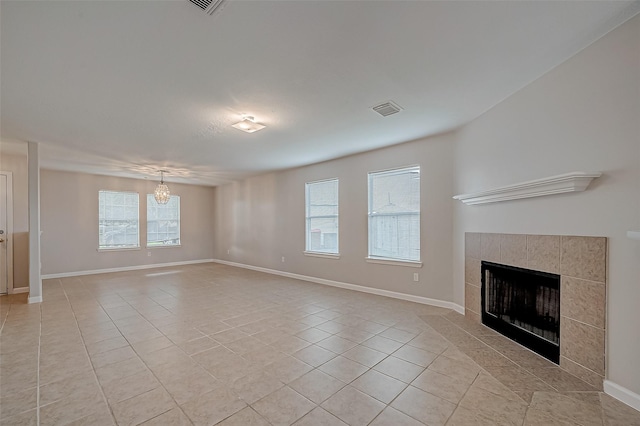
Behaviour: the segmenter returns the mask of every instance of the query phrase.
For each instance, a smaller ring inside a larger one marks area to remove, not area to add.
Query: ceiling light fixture
[[[156,188],[154,192],[154,198],[158,204],[167,204],[170,199],[170,191],[168,187],[164,182],[163,178],[164,170],[161,170],[161,181]]]
[[[265,125],[255,122],[254,117],[250,116],[245,116],[241,121],[232,125],[235,128],[248,133],[252,133],[262,129],[266,127]]]

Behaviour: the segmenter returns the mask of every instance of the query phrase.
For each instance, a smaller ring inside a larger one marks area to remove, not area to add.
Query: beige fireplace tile
[[[548,384],[558,391],[563,392],[571,391],[592,392],[596,390],[594,387],[561,368],[554,366],[555,367],[543,368],[535,368],[529,371],[541,380]]]
[[[501,263],[503,264],[520,267],[527,267],[527,239],[526,235],[516,234],[500,234],[500,241]]]
[[[599,374],[604,375],[604,361],[605,335],[604,330],[580,323],[567,317],[561,316],[561,332],[560,351],[561,355]]]
[[[553,391],[553,388],[532,374],[519,367],[499,366],[494,367],[484,367],[492,376],[513,392],[526,392],[549,391]]]
[[[527,268],[535,270],[559,274],[560,270],[560,236],[538,235],[527,235]]]
[[[481,260],[496,262],[500,262],[500,246],[501,234],[497,234],[483,233],[481,236]]]
[[[468,309],[465,309],[465,317],[472,320],[473,321],[479,323],[481,323],[481,318],[480,314],[472,311]]]
[[[465,286],[465,308],[469,309],[477,313],[481,313],[481,288],[467,283]]]
[[[466,232],[465,235],[465,257],[469,258],[480,259],[481,253],[481,233],[476,233]]]
[[[561,236],[561,257],[560,270],[562,275],[585,279],[593,281],[606,282],[606,254],[607,238],[601,237]]]
[[[470,258],[465,258],[465,282],[479,287],[481,286],[481,262],[482,261]]]
[[[560,356],[560,366],[561,368],[579,378],[592,386],[601,392],[603,389],[603,383],[604,377],[574,362],[563,356]]]
[[[554,392],[535,392],[530,405],[530,408],[538,411],[545,412],[549,415],[552,415],[560,420],[564,420],[572,424],[589,425],[602,425],[601,408],[597,405]]]
[[[599,328],[604,328],[605,324],[606,288],[604,283],[598,283],[565,276],[561,277],[561,309],[562,315]]]

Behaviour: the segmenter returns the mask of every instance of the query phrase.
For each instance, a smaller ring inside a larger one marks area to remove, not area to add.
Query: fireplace
[[[467,232],[465,236],[464,294],[465,315],[477,323],[482,323],[483,301],[482,277],[486,272],[482,272],[482,262],[486,262],[558,275],[560,279],[559,367],[601,390],[605,374],[606,293],[607,281],[607,238],[588,236],[505,234]],[[547,324],[537,328],[547,329]]]
[[[483,261],[481,265],[482,281],[481,291],[482,323],[541,355],[557,364],[559,363],[560,349],[560,275]]]

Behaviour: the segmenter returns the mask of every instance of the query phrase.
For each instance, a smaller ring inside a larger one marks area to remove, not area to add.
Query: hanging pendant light
[[[156,188],[154,192],[154,198],[158,204],[167,204],[170,199],[170,191],[168,187],[164,182],[163,177],[163,173],[166,171],[161,170],[161,181]]]

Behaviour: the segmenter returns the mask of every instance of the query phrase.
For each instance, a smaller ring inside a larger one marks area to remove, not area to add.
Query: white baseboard
[[[640,411],[640,395],[633,392],[615,383],[608,380],[603,381],[604,392],[609,395],[628,405],[636,410]]]
[[[104,269],[79,271],[42,275],[42,279],[50,279],[70,277],[86,275],[90,275],[115,272],[120,272],[167,267],[194,264],[214,262],[214,259],[202,259],[200,260],[195,260],[154,264],[141,265]]]
[[[8,293],[10,294],[14,294],[27,293],[31,290],[30,289],[29,287],[20,287],[18,288],[14,288]]]
[[[253,270],[300,280],[346,289],[398,299],[410,301],[423,304],[455,310],[460,313],[464,314],[464,308],[452,302],[439,300],[386,290],[373,288],[359,285],[330,280],[287,272],[260,267],[217,259],[213,259],[213,262],[241,268]]]
[[[28,303],[31,304],[36,303],[40,303],[43,301],[42,296],[37,296],[31,297],[32,296],[28,297]]]
[[[463,315],[465,315],[465,310],[464,306],[459,305],[453,302],[450,302],[452,306],[452,309],[459,313]]]

